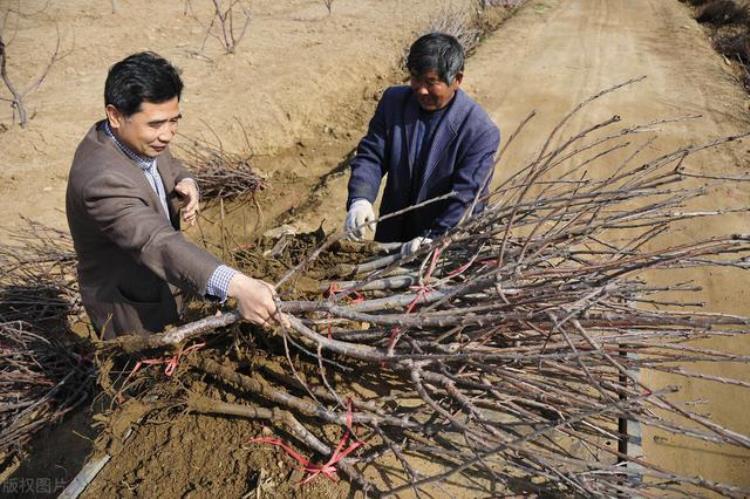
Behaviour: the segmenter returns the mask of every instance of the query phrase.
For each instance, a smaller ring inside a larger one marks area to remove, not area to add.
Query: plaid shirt
[[[104,121],[104,132],[121,152],[141,168],[147,180],[156,193],[164,209],[167,219],[169,219],[169,211],[167,203],[167,198],[163,181],[157,169],[157,159],[141,156],[119,141],[112,131],[107,121]],[[225,265],[219,265],[208,279],[206,289],[202,294],[206,296],[218,298],[223,303],[227,299],[229,283],[234,275],[239,272]]]
[[[226,301],[228,294],[229,283],[234,275],[238,274],[238,271],[228,266],[222,264],[217,267],[208,280],[204,296],[215,297],[222,303]]]

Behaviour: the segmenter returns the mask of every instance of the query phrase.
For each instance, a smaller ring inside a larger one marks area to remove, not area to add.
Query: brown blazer
[[[91,128],[77,149],[69,175],[66,197],[66,209],[69,227],[78,257],[78,276],[83,303],[94,326],[107,339],[125,333],[145,334],[162,331],[166,325],[177,321],[181,304],[178,289],[195,293],[204,292],[209,277],[220,263],[215,257],[186,240],[179,230],[179,213],[174,203],[176,183],[189,176],[187,170],[166,150],[158,157],[157,164],[169,201],[170,221],[166,218],[163,207],[140,167],[122,153],[102,129],[102,121]]]

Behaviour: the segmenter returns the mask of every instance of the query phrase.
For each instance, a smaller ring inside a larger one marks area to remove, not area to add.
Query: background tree
[[[9,102],[13,111],[13,121],[15,122],[17,115],[20,127],[25,127],[29,118],[25,103],[25,98],[31,93],[40,87],[46,78],[53,65],[62,58],[60,51],[61,38],[58,31],[54,50],[48,62],[43,69],[40,75],[24,88],[18,87],[13,81],[8,73],[7,63],[8,59],[7,47],[4,42],[2,30],[0,30],[0,77],[11,97],[5,97],[0,94],[0,100]]]
[[[205,36],[201,48],[202,53],[210,36],[216,38],[222,46],[226,54],[234,53],[238,45],[244,37],[251,20],[251,15],[249,7],[245,0],[230,0],[226,3],[222,0],[212,0],[213,8],[213,14],[210,22],[205,27]],[[186,0],[184,9],[184,13],[192,12],[194,17],[198,23],[203,25],[199,17],[195,14],[190,1]]]

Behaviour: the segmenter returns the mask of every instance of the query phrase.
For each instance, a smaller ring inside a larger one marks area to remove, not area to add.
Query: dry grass
[[[731,34],[727,34],[719,35],[715,38],[713,43],[716,50],[730,59],[738,61],[744,65],[750,64],[750,37],[745,30]]]
[[[736,2],[732,0],[714,0],[700,8],[697,12],[695,18],[700,23],[710,24],[715,26],[728,25],[738,25],[747,22],[749,17],[747,4]]]

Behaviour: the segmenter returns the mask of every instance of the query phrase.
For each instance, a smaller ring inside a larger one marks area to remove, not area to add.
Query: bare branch
[[[29,120],[24,100],[28,95],[40,87],[45,80],[53,66],[66,55],[60,53],[61,39],[59,29],[56,25],[56,41],[54,50],[48,62],[44,67],[40,75],[34,80],[23,90],[19,90],[15,85],[8,73],[7,66],[8,55],[7,52],[7,46],[3,41],[1,32],[0,35],[0,77],[11,95],[10,99],[3,98],[1,100],[10,101],[14,118],[18,112],[20,126],[25,127]]]
[[[246,5],[247,0],[230,0],[225,8],[222,0],[212,0],[213,6],[213,14],[209,23],[205,26],[195,13],[190,2],[186,0],[184,11],[186,16],[189,9],[194,19],[205,28],[205,33],[200,51],[205,50],[206,43],[209,37],[216,39],[221,45],[226,55],[234,52],[239,44],[245,36],[252,18],[249,5]],[[235,25],[235,16],[240,21]]]

